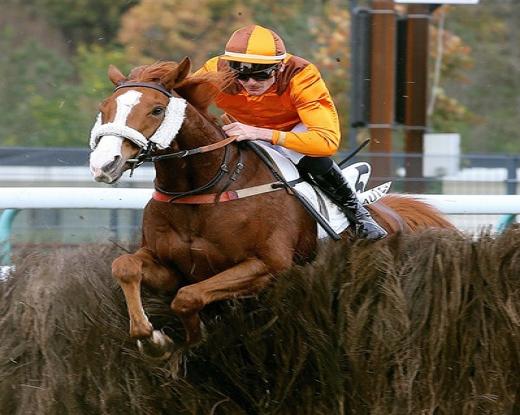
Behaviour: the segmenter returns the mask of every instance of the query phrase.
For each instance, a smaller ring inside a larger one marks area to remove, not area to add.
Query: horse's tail
[[[377,202],[368,206],[369,209],[377,221],[391,233],[400,231],[407,232],[430,228],[440,228],[455,229],[455,227],[442,213],[432,206],[425,202],[409,196],[391,194],[384,197]]]

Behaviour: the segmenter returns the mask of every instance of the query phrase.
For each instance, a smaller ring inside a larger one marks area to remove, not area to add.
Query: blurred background
[[[289,52],[303,57],[317,64],[333,96],[341,118],[343,141],[338,160],[368,136],[372,143],[355,158],[373,163],[373,184],[392,179],[394,192],[489,195],[518,193],[520,102],[520,7],[516,0],[482,0],[474,5],[406,4],[390,0],[299,0],[295,1],[247,0],[0,0],[0,187],[51,186],[107,186],[92,182],[88,168],[88,137],[100,102],[113,88],[106,75],[108,64],[114,64],[126,73],[135,66],[161,60],[179,60],[188,55],[197,69],[207,59],[220,53],[233,30],[253,22],[274,29],[284,40]],[[4,211],[0,223],[15,245],[25,243],[71,244],[106,239],[120,241],[136,239],[140,223],[139,210],[103,210],[29,209],[17,212]],[[483,216],[478,218],[453,217],[461,229],[475,230],[483,226],[498,227],[515,217]],[[153,187],[153,169],[141,166],[134,176],[119,182],[118,187]]]

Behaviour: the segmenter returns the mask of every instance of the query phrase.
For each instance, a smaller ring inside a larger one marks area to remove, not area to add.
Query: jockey
[[[227,43],[224,54],[208,60],[198,72],[225,71],[231,69],[236,75],[234,82],[216,96],[215,104],[237,121],[222,127],[228,136],[237,136],[237,141],[248,140],[262,140],[268,142],[294,162],[302,175],[310,179],[336,203],[350,221],[355,224],[357,236],[373,240],[385,237],[387,232],[375,222],[368,211],[361,203],[331,156],[337,151],[340,141],[340,130],[337,112],[328,90],[317,68],[309,62],[299,57],[286,53],[283,41],[275,32],[258,25],[250,25],[234,32]]]

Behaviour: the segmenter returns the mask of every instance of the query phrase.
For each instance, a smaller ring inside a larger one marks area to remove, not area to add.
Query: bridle
[[[129,138],[110,130],[111,135],[117,135],[129,139],[140,148],[136,156],[126,161],[131,164],[130,171],[130,178],[133,174],[134,170],[146,162],[156,162],[167,159],[174,158],[180,159],[194,155],[213,151],[224,147],[224,156],[219,168],[215,175],[205,184],[197,188],[184,192],[173,192],[160,188],[156,183],[155,190],[171,197],[170,202],[185,196],[197,195],[214,186],[227,174],[230,173],[229,162],[230,154],[228,145],[235,141],[236,137],[229,137],[218,142],[192,149],[184,150],[166,154],[158,155],[154,155],[158,149],[158,144],[152,141],[141,139],[142,134],[136,130],[129,127],[125,129],[131,133]],[[114,90],[114,92],[123,88],[139,87],[151,89],[161,92],[171,100],[172,98],[179,99],[173,96],[162,84],[153,82],[125,82],[118,85]],[[219,193],[219,195],[227,189],[232,182],[236,181],[241,172],[244,167],[242,160],[242,155],[239,147],[237,145],[238,153],[238,160],[232,172],[229,176],[228,180]],[[98,137],[94,136],[94,142]]]

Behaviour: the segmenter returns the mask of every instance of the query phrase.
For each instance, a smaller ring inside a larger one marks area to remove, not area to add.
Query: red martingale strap
[[[156,201],[179,204],[214,204],[220,202],[226,202],[252,196],[277,191],[285,188],[278,182],[274,182],[266,184],[233,191],[227,191],[220,194],[214,193],[209,194],[193,195],[176,198],[156,190],[153,194],[152,198]]]
[[[207,194],[186,196],[175,199],[173,197],[157,191],[154,191],[153,195],[153,199],[158,201],[179,204],[212,204],[216,203],[216,197],[219,195],[215,193],[211,194]],[[233,191],[228,191],[220,194],[219,202],[225,202],[238,199],[238,195]]]

